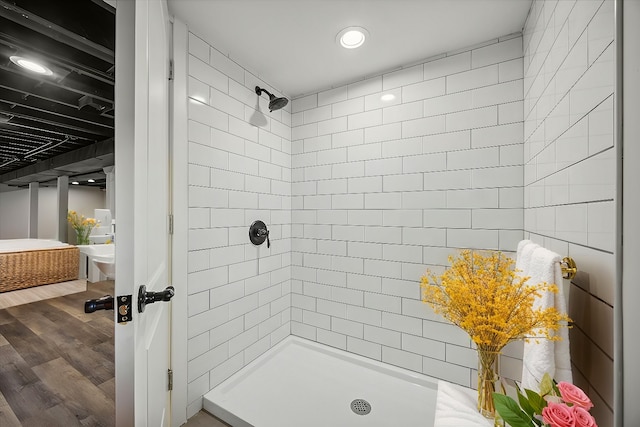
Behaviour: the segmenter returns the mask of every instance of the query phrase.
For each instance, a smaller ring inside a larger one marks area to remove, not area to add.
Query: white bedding
[[[8,239],[4,240],[0,240],[0,253],[13,252],[47,249],[71,246],[69,244],[60,242],[59,241],[39,239]]]

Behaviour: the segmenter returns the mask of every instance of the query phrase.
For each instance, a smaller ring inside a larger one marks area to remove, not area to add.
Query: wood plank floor
[[[203,410],[202,410],[191,418],[188,421],[183,427],[231,427],[230,425],[220,420],[214,416]]]
[[[82,292],[87,290],[87,283],[86,278],[72,281],[34,287],[7,292],[0,293],[0,309],[6,308],[61,296],[73,293]]]
[[[12,307],[0,310],[0,427],[37,426],[113,426],[115,417],[114,396],[114,327],[112,311],[101,311],[90,314],[84,314],[84,301],[113,293],[113,281],[90,283],[86,291]]]

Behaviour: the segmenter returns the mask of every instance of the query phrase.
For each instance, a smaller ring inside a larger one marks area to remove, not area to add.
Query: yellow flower
[[[566,314],[560,314],[555,308],[533,309],[534,300],[544,292],[557,292],[558,288],[555,284],[540,283],[536,284],[527,284],[529,277],[520,277],[513,268],[514,260],[499,252],[473,252],[465,249],[456,257],[448,257],[452,265],[442,275],[438,276],[429,271],[421,277],[422,299],[433,307],[434,311],[466,331],[480,350],[498,352],[511,341],[534,338],[560,339],[554,332],[570,320]]]
[[[88,244],[88,237],[92,229],[97,226],[99,222],[94,218],[87,218],[83,215],[79,216],[76,211],[70,210],[68,212],[67,219],[71,226],[76,232],[78,240],[82,244]]]

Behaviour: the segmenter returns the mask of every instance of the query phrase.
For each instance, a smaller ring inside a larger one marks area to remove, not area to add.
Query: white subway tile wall
[[[257,96],[253,90],[256,84],[272,92],[276,91],[195,35],[189,33],[189,127],[189,157],[188,318],[188,410],[191,415],[202,407],[202,395],[290,334],[291,298],[291,151],[291,113],[289,107],[269,114],[267,97],[260,97],[260,110],[255,109]],[[272,247],[253,246],[248,239],[249,224],[258,219],[263,220],[269,228]],[[332,108],[328,108],[305,111],[301,123],[312,123],[296,131],[301,135],[316,135],[317,121],[330,118]],[[320,327],[325,326],[316,310],[314,306],[304,319]],[[333,156],[323,153],[327,161],[342,160],[338,155]],[[324,189],[330,192],[338,191],[341,187],[337,184]]]
[[[614,2],[609,0],[579,1],[554,1],[534,0],[523,33],[524,61],[524,224],[525,236],[561,254],[573,257],[581,273],[573,280],[569,297],[569,313],[576,325],[570,332],[574,382],[585,390],[597,405],[592,411],[600,425],[613,425],[613,314],[615,278],[615,261],[614,257],[616,149],[614,142],[614,89],[615,77]],[[481,219],[512,223],[508,209],[500,214],[508,216]],[[505,68],[504,75],[514,72]]]
[[[419,280],[428,267],[437,271],[447,264],[447,256],[462,248],[514,250],[523,233],[523,63],[522,36],[505,38],[356,83],[296,99],[292,103],[292,264],[291,333],[342,349],[467,386],[474,385],[475,353],[466,334],[434,314],[420,299]],[[596,242],[602,238],[602,228],[584,228]],[[607,214],[606,205],[584,213],[596,217]],[[606,123],[598,122],[593,124],[600,134],[606,133]],[[395,96],[391,101],[380,100],[383,93]]]

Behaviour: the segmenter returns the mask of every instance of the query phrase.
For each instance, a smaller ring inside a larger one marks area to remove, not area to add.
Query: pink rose
[[[574,413],[571,408],[570,408],[564,404],[557,404],[550,401],[547,406],[542,411],[543,421],[553,427],[576,427]]]
[[[559,382],[557,386],[564,401],[581,407],[587,410],[591,409],[593,405],[591,401],[584,391],[574,385],[570,383],[564,382]]]
[[[588,411],[583,408],[579,406],[573,406],[572,408],[575,418],[575,427],[597,427],[596,421],[593,417]]]

